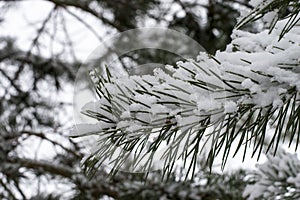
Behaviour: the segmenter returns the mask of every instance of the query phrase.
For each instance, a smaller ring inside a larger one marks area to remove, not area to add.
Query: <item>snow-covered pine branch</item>
[[[261,165],[258,165],[258,170],[255,174],[255,184],[251,185],[247,185],[243,193],[243,194],[248,200],[263,199],[300,199],[300,162],[296,154],[292,154],[288,153],[281,149],[280,149],[275,157],[268,155],[268,159],[267,162]]]
[[[85,159],[88,166],[98,166],[107,161],[113,166],[112,172],[116,172],[125,165],[127,170],[140,171],[147,171],[152,169],[154,163],[159,163],[166,175],[171,174],[176,160],[183,160],[187,170],[187,174],[193,174],[196,168],[196,163],[203,146],[208,147],[208,163],[211,167],[217,155],[222,155],[222,166],[224,167],[228,157],[234,155],[239,151],[244,151],[244,158],[251,144],[253,154],[261,155],[266,142],[268,149],[275,146],[275,153],[280,141],[288,141],[291,145],[294,141],[298,147],[300,126],[300,107],[299,103],[300,79],[299,63],[300,47],[299,2],[291,1],[295,6],[296,11],[286,19],[277,20],[272,27],[259,33],[252,33],[235,29],[232,35],[233,40],[227,47],[225,51],[218,51],[214,57],[201,52],[196,60],[189,60],[178,62],[176,66],[166,65],[166,72],[157,68],[153,75],[118,77],[110,74],[107,69],[106,74],[90,73],[95,80],[95,87],[100,101],[90,103],[83,107],[83,114],[98,120],[97,124],[85,124],[77,125],[78,136],[95,135],[100,137],[95,143],[94,151]],[[279,7],[278,0],[262,1],[254,10],[258,15],[262,15]],[[261,6],[266,4],[274,6],[260,12]],[[270,124],[274,129],[266,131]],[[241,24],[255,19],[249,18]],[[232,145],[234,141],[238,145]]]

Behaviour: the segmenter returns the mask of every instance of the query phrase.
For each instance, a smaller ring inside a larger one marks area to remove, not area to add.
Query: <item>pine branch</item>
[[[94,125],[77,125],[78,136],[94,135],[99,136],[93,152],[86,160],[88,173],[93,166],[97,167],[104,163],[112,165],[112,175],[120,170],[139,171],[143,172],[152,170],[156,163],[160,163],[166,178],[171,174],[177,161],[182,160],[188,171],[193,175],[196,169],[196,161],[203,151],[207,151],[207,165],[212,167],[216,157],[222,156],[222,169],[230,156],[234,156],[243,149],[244,159],[250,147],[253,147],[252,156],[260,157],[263,152],[265,144],[269,144],[267,150],[275,147],[274,154],[280,143],[289,140],[290,145],[296,142],[296,150],[299,142],[300,117],[299,92],[300,87],[298,66],[300,49],[299,40],[300,30],[295,26],[278,42],[282,28],[286,26],[288,20],[282,20],[277,23],[273,31],[268,30],[255,34],[242,31],[234,31],[233,40],[224,52],[219,52],[214,56],[200,54],[198,61],[190,60],[183,62],[178,62],[176,68],[167,67],[171,72],[171,76],[160,69],[154,70],[154,76],[147,75],[116,78],[106,69],[106,75],[93,73],[93,78],[96,92],[100,100],[95,103],[89,103],[83,109],[83,113],[88,116],[97,119],[98,123]],[[271,126],[274,130],[268,131]],[[232,149],[237,143],[236,149]]]
[[[259,199],[300,199],[300,162],[298,159],[296,154],[287,153],[281,149],[280,149],[275,157],[271,156],[267,156],[268,158],[267,162],[263,164],[258,166],[258,171],[254,175],[255,183],[247,186],[243,193],[244,197],[250,200]]]
[[[300,10],[300,2],[297,0],[262,0],[260,1],[252,1],[256,3],[255,4],[253,3],[255,8],[249,14],[242,18],[238,24],[237,23],[236,28],[239,28],[249,23],[257,20],[263,18],[263,20],[267,21],[269,25],[270,32],[274,29],[277,22],[282,19],[288,19],[288,20],[285,26],[283,27],[279,36],[279,40],[281,40],[284,36],[287,33],[299,22],[300,18],[299,12]]]

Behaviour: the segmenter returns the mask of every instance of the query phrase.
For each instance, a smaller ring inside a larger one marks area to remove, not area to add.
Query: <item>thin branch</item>
[[[49,13],[47,17],[44,20],[40,28],[38,29],[36,37],[33,40],[30,47],[25,56],[25,58],[31,56],[32,54],[32,50],[37,44],[39,39],[43,32],[46,27],[46,25],[50,20],[54,12],[56,11],[57,7],[55,6]],[[25,66],[25,65],[24,61],[19,67],[19,68],[15,74],[13,80],[17,80],[20,74],[23,70]]]
[[[99,19],[105,24],[109,25],[114,28],[121,32],[125,30],[122,26],[115,23],[106,18],[102,15],[96,11],[92,9],[86,4],[80,3],[82,2],[77,1],[55,0],[45,0],[51,2],[58,6],[65,8],[68,6],[77,8],[88,13],[89,13],[95,17]]]
[[[34,160],[27,158],[11,158],[7,160],[10,163],[14,164],[18,164],[22,166],[23,167],[36,170],[40,170],[53,174],[59,175],[66,178],[72,178],[73,174],[75,173],[71,168],[64,166],[56,164],[55,165],[49,162],[43,161]]]
[[[43,133],[39,133],[30,131],[22,131],[21,133],[27,134],[31,136],[35,136],[50,142],[51,143],[57,146],[58,146],[67,152],[68,152],[79,158],[83,157],[78,153],[70,149],[55,141],[50,139],[51,138],[45,137],[47,136]]]

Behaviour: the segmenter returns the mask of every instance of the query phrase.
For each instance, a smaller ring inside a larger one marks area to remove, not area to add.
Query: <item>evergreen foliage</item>
[[[278,3],[282,1],[252,1],[255,10],[242,19],[239,26],[276,11],[280,12],[271,18],[271,27],[259,33],[252,33],[245,31],[237,30],[233,31],[233,40],[227,47],[225,51],[219,51],[213,56],[202,53],[198,56],[197,61],[189,60],[177,63],[175,67],[167,66],[166,70],[170,71],[170,75],[159,69],[155,70],[153,75],[118,77],[111,75],[107,67],[105,75],[92,72],[96,92],[99,98],[99,102],[92,102],[83,107],[83,113],[88,116],[97,119],[98,123],[94,125],[78,125],[78,136],[85,136],[91,134],[100,136],[95,145],[95,151],[87,158],[86,163],[88,167],[94,166],[99,167],[102,163],[111,162],[113,174],[126,165],[126,170],[133,170],[150,171],[154,162],[162,162],[162,168],[166,177],[172,173],[177,160],[183,160],[187,170],[194,176],[197,160],[204,146],[208,148],[207,163],[211,168],[215,159],[220,154],[222,158],[222,167],[224,167],[229,156],[233,156],[240,151],[244,152],[243,160],[248,150],[252,148],[252,157],[256,154],[259,159],[266,145],[266,152],[273,148],[275,155],[280,143],[288,141],[290,145],[294,144],[297,151],[300,136],[299,131],[300,112],[299,97],[299,76],[300,30],[298,25],[299,17],[299,1],[290,1],[286,4]],[[287,10],[285,15],[281,14],[283,9]],[[161,149],[162,144],[167,145]],[[237,146],[232,145],[237,142]]]

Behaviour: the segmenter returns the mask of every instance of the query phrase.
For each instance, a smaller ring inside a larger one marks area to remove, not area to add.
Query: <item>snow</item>
[[[288,19],[278,22],[271,33],[267,29],[257,33],[252,33],[240,30],[233,30],[232,41],[227,47],[225,51],[218,51],[214,57],[201,52],[195,61],[191,59],[177,62],[177,67],[166,65],[166,72],[159,68],[154,70],[154,75],[135,76],[112,78],[112,83],[105,83],[103,87],[108,90],[113,105],[119,108],[118,112],[108,113],[101,105],[111,105],[104,99],[86,106],[83,109],[93,109],[112,120],[118,129],[123,130],[126,135],[142,140],[142,135],[150,135],[158,132],[160,127],[169,127],[173,125],[169,130],[162,131],[168,139],[170,132],[174,135],[173,141],[181,141],[177,144],[182,144],[183,138],[194,138],[188,130],[196,130],[203,127],[202,122],[209,116],[210,125],[228,114],[237,113],[244,105],[255,104],[255,108],[261,108],[264,112],[271,106],[276,108],[285,105],[284,99],[291,97],[288,91],[295,87],[298,93],[300,92],[300,72],[298,68],[300,59],[300,28],[296,26],[279,41],[279,36]],[[252,190],[250,199],[255,199],[261,192],[261,183],[257,186],[249,187],[245,193],[249,195]],[[99,134],[106,133],[104,128],[112,128],[111,124],[97,124]],[[285,176],[285,173],[278,173],[267,166],[270,176]],[[250,4],[264,6],[271,1],[252,1]],[[283,158],[282,162],[277,161],[276,165],[286,170],[286,162]],[[277,13],[271,13],[265,16],[265,20],[270,21]],[[184,155],[184,148],[179,148],[176,155]],[[160,154],[168,156],[168,148],[164,148]],[[144,154],[138,154],[136,159],[145,159]],[[90,126],[88,131],[95,132],[96,126]],[[124,136],[124,143],[132,141]],[[264,164],[259,168],[264,171]],[[208,133],[205,139],[210,140]],[[270,192],[275,188],[269,187]],[[150,145],[154,141],[148,141]]]
[[[256,7],[264,1],[265,0],[252,0],[248,3],[254,7]]]
[[[73,127],[73,135],[70,135],[74,137],[77,136],[81,136],[95,134],[99,133],[102,129],[110,128],[114,125],[113,124],[101,122],[99,122],[95,124],[78,124]]]
[[[255,84],[251,81],[252,80],[248,78],[244,80],[241,85],[245,88],[248,89],[253,88],[251,87]]]
[[[131,111],[124,111],[123,113],[122,111],[121,118],[125,119],[126,118],[130,118],[131,117],[130,112]]]
[[[206,97],[202,97],[198,99],[197,104],[197,109],[200,111],[205,111],[207,112],[212,110],[216,108],[220,108],[220,104],[219,106],[218,103],[214,100],[210,98]]]
[[[295,176],[297,177],[289,177],[287,180],[287,182],[294,185],[298,188],[300,188],[300,172]]]
[[[224,112],[227,113],[233,113],[237,111],[238,109],[237,104],[235,102],[231,101],[228,101],[224,103]]]
[[[263,197],[269,199],[279,199],[290,198],[294,195],[299,195],[300,191],[300,161],[295,154],[286,153],[283,149],[279,149],[276,158],[272,155],[268,155],[268,161],[258,166],[257,179],[254,185],[247,185],[242,195],[249,200],[261,199]]]

